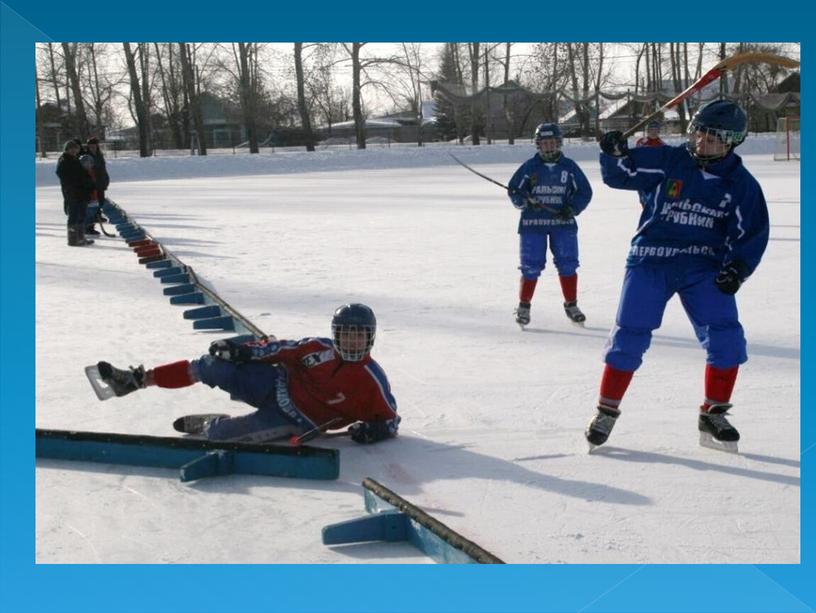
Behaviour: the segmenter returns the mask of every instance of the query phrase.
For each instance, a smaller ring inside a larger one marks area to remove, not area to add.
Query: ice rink
[[[595,146],[579,143],[565,147],[588,175],[595,197],[580,219],[579,303],[588,318],[584,329],[565,319],[556,272],[549,263],[535,291],[530,328],[522,332],[512,320],[518,285],[518,215],[501,190],[458,167],[441,147],[353,150],[109,160],[110,197],[258,327],[283,339],[329,335],[330,314],[343,302],[364,302],[373,308],[380,324],[373,354],[387,373],[403,419],[399,439],[367,447],[339,438],[316,443],[341,449],[341,478],[329,482],[235,475],[182,484],[173,470],[40,460],[36,469],[36,562],[46,563],[429,563],[423,554],[407,544],[372,543],[329,548],[319,542],[322,526],[364,515],[361,480],[372,477],[509,563],[799,563],[800,513],[800,179],[798,162],[774,162],[769,151],[747,142],[740,152],[764,189],[770,211],[771,239],[762,263],[737,296],[750,354],[737,380],[732,421],[742,433],[739,456],[698,447],[696,412],[702,399],[705,356],[677,299],[673,300],[622,405],[623,414],[608,444],[589,456],[582,432],[596,405],[604,342],[613,324],[628,245],[640,212],[636,193],[607,189],[601,182]],[[210,342],[227,334],[194,331],[122,239],[101,237],[90,249],[67,248],[61,196],[52,160],[37,163],[36,262],[36,426],[47,428],[171,436],[174,418],[196,412],[246,413],[252,410],[203,385],[179,390],[150,389],[102,403],[94,395],[81,369],[104,358],[116,365],[155,365],[205,354]],[[530,145],[450,148],[480,171],[504,183],[533,150]]]

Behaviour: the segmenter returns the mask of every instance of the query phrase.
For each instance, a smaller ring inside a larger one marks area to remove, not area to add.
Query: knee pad
[[[217,387],[224,389],[229,388],[235,374],[236,366],[234,363],[219,359],[209,355],[203,355],[200,359],[194,360],[190,363],[190,369],[191,373],[196,379],[212,388]]]
[[[707,352],[707,363],[717,368],[730,368],[746,362],[747,358],[746,342],[742,326],[738,323],[724,325],[711,325],[707,327],[707,336],[701,343]]]
[[[652,334],[650,330],[617,327],[612,330],[605,346],[604,361],[615,369],[623,371],[636,371],[642,363],[642,357],[649,348]]]
[[[554,263],[560,276],[566,276],[566,277],[575,275],[579,266],[579,261],[573,257],[568,259],[563,259],[555,260]]]
[[[531,265],[523,265],[519,267],[519,268],[524,278],[530,280],[535,280],[539,278],[544,266],[538,267]]]

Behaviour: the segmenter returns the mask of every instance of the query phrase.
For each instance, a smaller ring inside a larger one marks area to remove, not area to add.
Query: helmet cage
[[[534,141],[540,156],[546,161],[557,161],[562,155],[561,149],[563,141],[559,127],[555,124],[540,124],[536,129],[534,136]],[[554,150],[550,151],[543,151],[541,147],[541,143],[546,140],[556,140],[556,146]]]
[[[697,121],[692,121],[689,126],[688,133],[689,150],[696,159],[703,161],[710,161],[722,158],[745,140],[746,132],[720,128],[702,126]],[[706,137],[714,136],[724,146],[721,152],[710,154],[702,154],[697,151],[697,134],[702,134]]]
[[[376,325],[356,324],[332,323],[332,335],[334,347],[345,361],[354,362],[363,360],[370,352],[373,346],[376,334]]]

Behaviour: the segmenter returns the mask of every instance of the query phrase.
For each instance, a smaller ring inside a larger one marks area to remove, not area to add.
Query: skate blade
[[[572,324],[576,326],[581,328],[585,328],[585,321],[578,321],[570,320]]]
[[[116,395],[113,389],[108,385],[103,380],[96,365],[85,366],[84,371],[91,385],[99,400],[103,401],[115,396]]]
[[[716,439],[709,433],[700,431],[699,442],[700,446],[729,453],[737,454],[739,453],[738,446],[738,441],[719,441]]]

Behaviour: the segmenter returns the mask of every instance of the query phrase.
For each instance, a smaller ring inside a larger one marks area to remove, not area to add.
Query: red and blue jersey
[[[343,361],[328,338],[306,338],[299,341],[280,340],[258,341],[248,343],[254,347],[252,360],[279,365],[285,370],[289,400],[294,404],[295,408],[317,426],[337,418],[341,419],[331,425],[331,429],[342,428],[356,421],[374,422],[381,421],[388,422],[389,428],[395,435],[400,418],[396,415],[397,406],[384,371],[369,355],[359,362]]]
[[[636,141],[636,147],[659,147],[666,146],[666,144],[660,137],[652,138],[647,136],[643,136]]]

